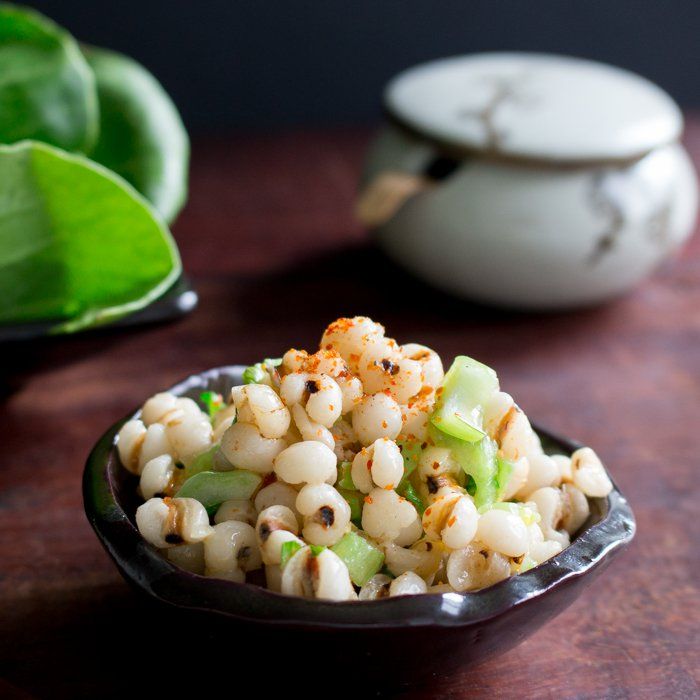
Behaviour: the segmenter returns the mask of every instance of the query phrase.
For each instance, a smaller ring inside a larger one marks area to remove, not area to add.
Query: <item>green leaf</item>
[[[0,146],[0,324],[46,320],[57,321],[53,332],[69,332],[104,323],[144,307],[164,293],[180,274],[181,265],[176,246],[167,228],[137,192],[118,176],[88,159],[37,142],[23,142],[10,146]]]
[[[74,39],[66,32],[47,18],[32,9],[1,3],[0,8],[0,143],[12,143],[25,139],[40,140],[71,151],[88,152],[97,138],[98,118],[98,105],[94,76]]]
[[[284,568],[289,560],[303,545],[295,541],[291,540],[283,543],[281,549],[281,556],[280,567]]]
[[[190,144],[186,131],[175,105],[155,77],[137,62],[121,54],[94,47],[83,47],[86,57],[95,74],[100,110],[99,140],[89,157],[111,169],[123,177],[151,202],[167,222],[173,221],[187,199]]]
[[[176,497],[181,498],[187,497],[197,500],[207,508],[219,505],[229,499],[249,500],[263,479],[259,474],[244,470],[233,470],[225,472],[219,472],[207,471],[196,474],[188,479],[177,492]]]
[[[384,555],[377,547],[367,540],[354,532],[350,531],[343,536],[337,543],[330,548],[347,566],[352,581],[355,585],[362,586],[375,574],[380,570],[384,562]]]

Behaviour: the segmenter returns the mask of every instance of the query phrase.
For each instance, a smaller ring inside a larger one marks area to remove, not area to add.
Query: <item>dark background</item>
[[[378,117],[381,87],[393,74],[415,63],[452,54],[492,50],[532,50],[565,53],[602,60],[642,73],[669,91],[685,107],[700,106],[700,2],[696,0],[432,0],[294,0],[271,2],[261,0],[43,0],[30,4],[68,28],[78,39],[126,52],[144,63],[159,77],[180,108],[188,126],[194,133],[213,130],[300,125],[371,123]]]

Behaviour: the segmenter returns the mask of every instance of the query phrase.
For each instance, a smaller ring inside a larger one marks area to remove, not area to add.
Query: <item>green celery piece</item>
[[[274,368],[282,364],[282,358],[267,358],[260,362],[256,363],[246,368],[243,373],[243,380],[244,384],[259,383],[270,383],[270,377],[268,368]]]
[[[187,199],[190,146],[187,133],[176,107],[156,78],[137,62],[119,53],[86,45],[83,49],[90,66],[94,72],[99,102],[99,138],[89,157],[119,174],[139,191],[160,213],[166,222],[173,222]]]
[[[483,405],[499,388],[497,376],[493,369],[467,356],[457,356],[446,374],[438,393],[436,407],[431,417],[432,424],[445,434],[469,442],[479,442],[485,434],[482,428],[483,414]]]
[[[399,485],[396,490],[398,494],[413,504],[421,518],[426,507],[422,500],[409,480],[404,479]]]
[[[339,487],[337,489],[340,494],[346,501],[349,505],[351,510],[351,520],[359,527],[361,522],[363,503],[364,505],[364,494],[358,491],[345,489]]]
[[[303,545],[296,541],[290,540],[282,544],[281,551],[281,556],[280,567],[284,568],[289,560]]]
[[[312,556],[315,557],[321,554],[326,548],[325,546],[322,546],[310,544],[309,546]]]
[[[213,418],[225,406],[222,395],[218,393],[210,391],[205,391],[200,394],[200,401],[205,404],[210,418]]]
[[[465,488],[468,494],[473,497],[476,492],[476,483],[471,475],[466,475],[466,481]]]
[[[0,143],[12,143],[27,139],[34,139],[71,151],[88,153],[97,138],[99,108],[94,76],[75,40],[71,35],[46,17],[29,8],[2,3],[0,7]]]
[[[399,440],[397,443],[401,451],[404,463],[404,474],[403,479],[406,479],[416,468],[422,452],[422,447],[420,442],[416,440]]]
[[[214,457],[219,448],[219,444],[213,446],[208,450],[195,457],[191,463],[185,467],[185,477],[188,479],[199,473],[207,471],[214,471],[213,462]]]
[[[384,561],[384,555],[374,544],[352,531],[345,534],[342,539],[330,548],[335,554],[343,560],[347,567],[352,581],[355,585],[362,586],[375,574],[381,569]]]
[[[245,369],[242,376],[243,382],[245,384],[262,383],[266,376],[265,368],[263,368],[262,363],[256,363],[255,365],[249,366]]]
[[[342,489],[349,490],[355,490],[356,487],[352,479],[351,472],[352,462],[342,462],[339,467],[339,475],[336,486]]]
[[[234,499],[246,500],[250,499],[263,479],[259,474],[244,470],[233,470],[224,472],[202,471],[188,478],[175,495],[179,498],[186,497],[196,499],[207,508],[217,506],[227,500]]]
[[[53,321],[53,333],[70,332],[105,323],[142,308],[158,298],[174,283],[182,269],[176,246],[167,228],[143,198],[120,177],[84,157],[70,154],[45,144],[25,141],[9,146],[0,146],[0,323],[19,323],[37,321]]]
[[[435,444],[447,447],[451,450],[453,458],[457,461],[464,472],[474,480],[474,500],[477,507],[490,504],[497,500],[498,493],[497,476],[497,446],[495,442],[486,436],[479,442],[469,442],[445,435],[434,429],[431,433]]]
[[[502,500],[504,492],[514,468],[514,463],[499,456],[496,459],[497,464],[496,483],[496,500]]]

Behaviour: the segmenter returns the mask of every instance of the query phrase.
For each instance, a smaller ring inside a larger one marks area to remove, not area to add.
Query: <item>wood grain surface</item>
[[[266,688],[266,675],[235,667],[235,647],[246,640],[231,640],[231,668],[208,665],[208,631],[166,620],[127,588],[83,517],[80,486],[84,459],[103,430],[150,394],[195,371],[222,364],[248,363],[293,346],[313,347],[326,323],[340,315],[367,314],[384,323],[397,340],[425,342],[448,360],[458,352],[473,355],[496,368],[503,385],[540,424],[596,447],[634,508],[639,526],[636,540],[574,606],[514,650],[431,687],[409,689],[406,697],[615,698],[688,698],[700,696],[700,487],[700,240],[696,240],[632,294],[608,306],[574,313],[530,315],[491,310],[449,298],[407,277],[374,248],[352,216],[358,171],[369,136],[367,131],[319,131],[214,139],[195,143],[190,202],[174,229],[187,269],[202,298],[197,312],[175,323],[3,347],[0,425],[0,697],[113,697],[143,686],[144,678],[159,684],[162,697],[177,697],[188,679],[199,684],[200,697],[213,697],[220,682],[233,695],[241,690],[244,677]],[[276,675],[297,675],[285,666],[283,650],[261,649],[261,658]],[[700,161],[700,118],[690,122],[686,142]],[[354,697],[380,695],[381,689],[360,687]],[[307,677],[312,685],[316,674],[311,653]]]

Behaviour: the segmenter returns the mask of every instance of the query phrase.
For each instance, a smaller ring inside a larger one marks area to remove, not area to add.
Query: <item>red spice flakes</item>
[[[443,392],[444,391],[444,387],[440,386],[436,391],[436,396],[440,396]]]
[[[426,516],[430,516],[431,512],[431,508],[427,508],[429,509],[426,509],[425,514]]]
[[[373,502],[373,500],[369,495],[364,497],[364,503],[368,504],[372,504]]]
[[[339,333],[343,333],[347,331],[354,326],[354,321],[350,318],[342,317],[333,322],[328,326],[326,330],[326,334]]]
[[[388,424],[386,420],[383,420],[382,423],[382,427],[387,430]]]
[[[440,466],[439,462],[435,461],[432,465],[433,470],[438,470]]]
[[[373,464],[373,459],[369,459],[367,462],[367,468],[370,470]]]
[[[333,404],[329,404],[329,410],[332,411],[334,410],[334,406]]]
[[[385,489],[385,490],[389,491],[393,490],[394,486],[393,483],[390,484],[384,487]]]
[[[447,525],[448,527],[452,527],[455,524],[456,520],[456,516],[453,516],[448,520]]]

